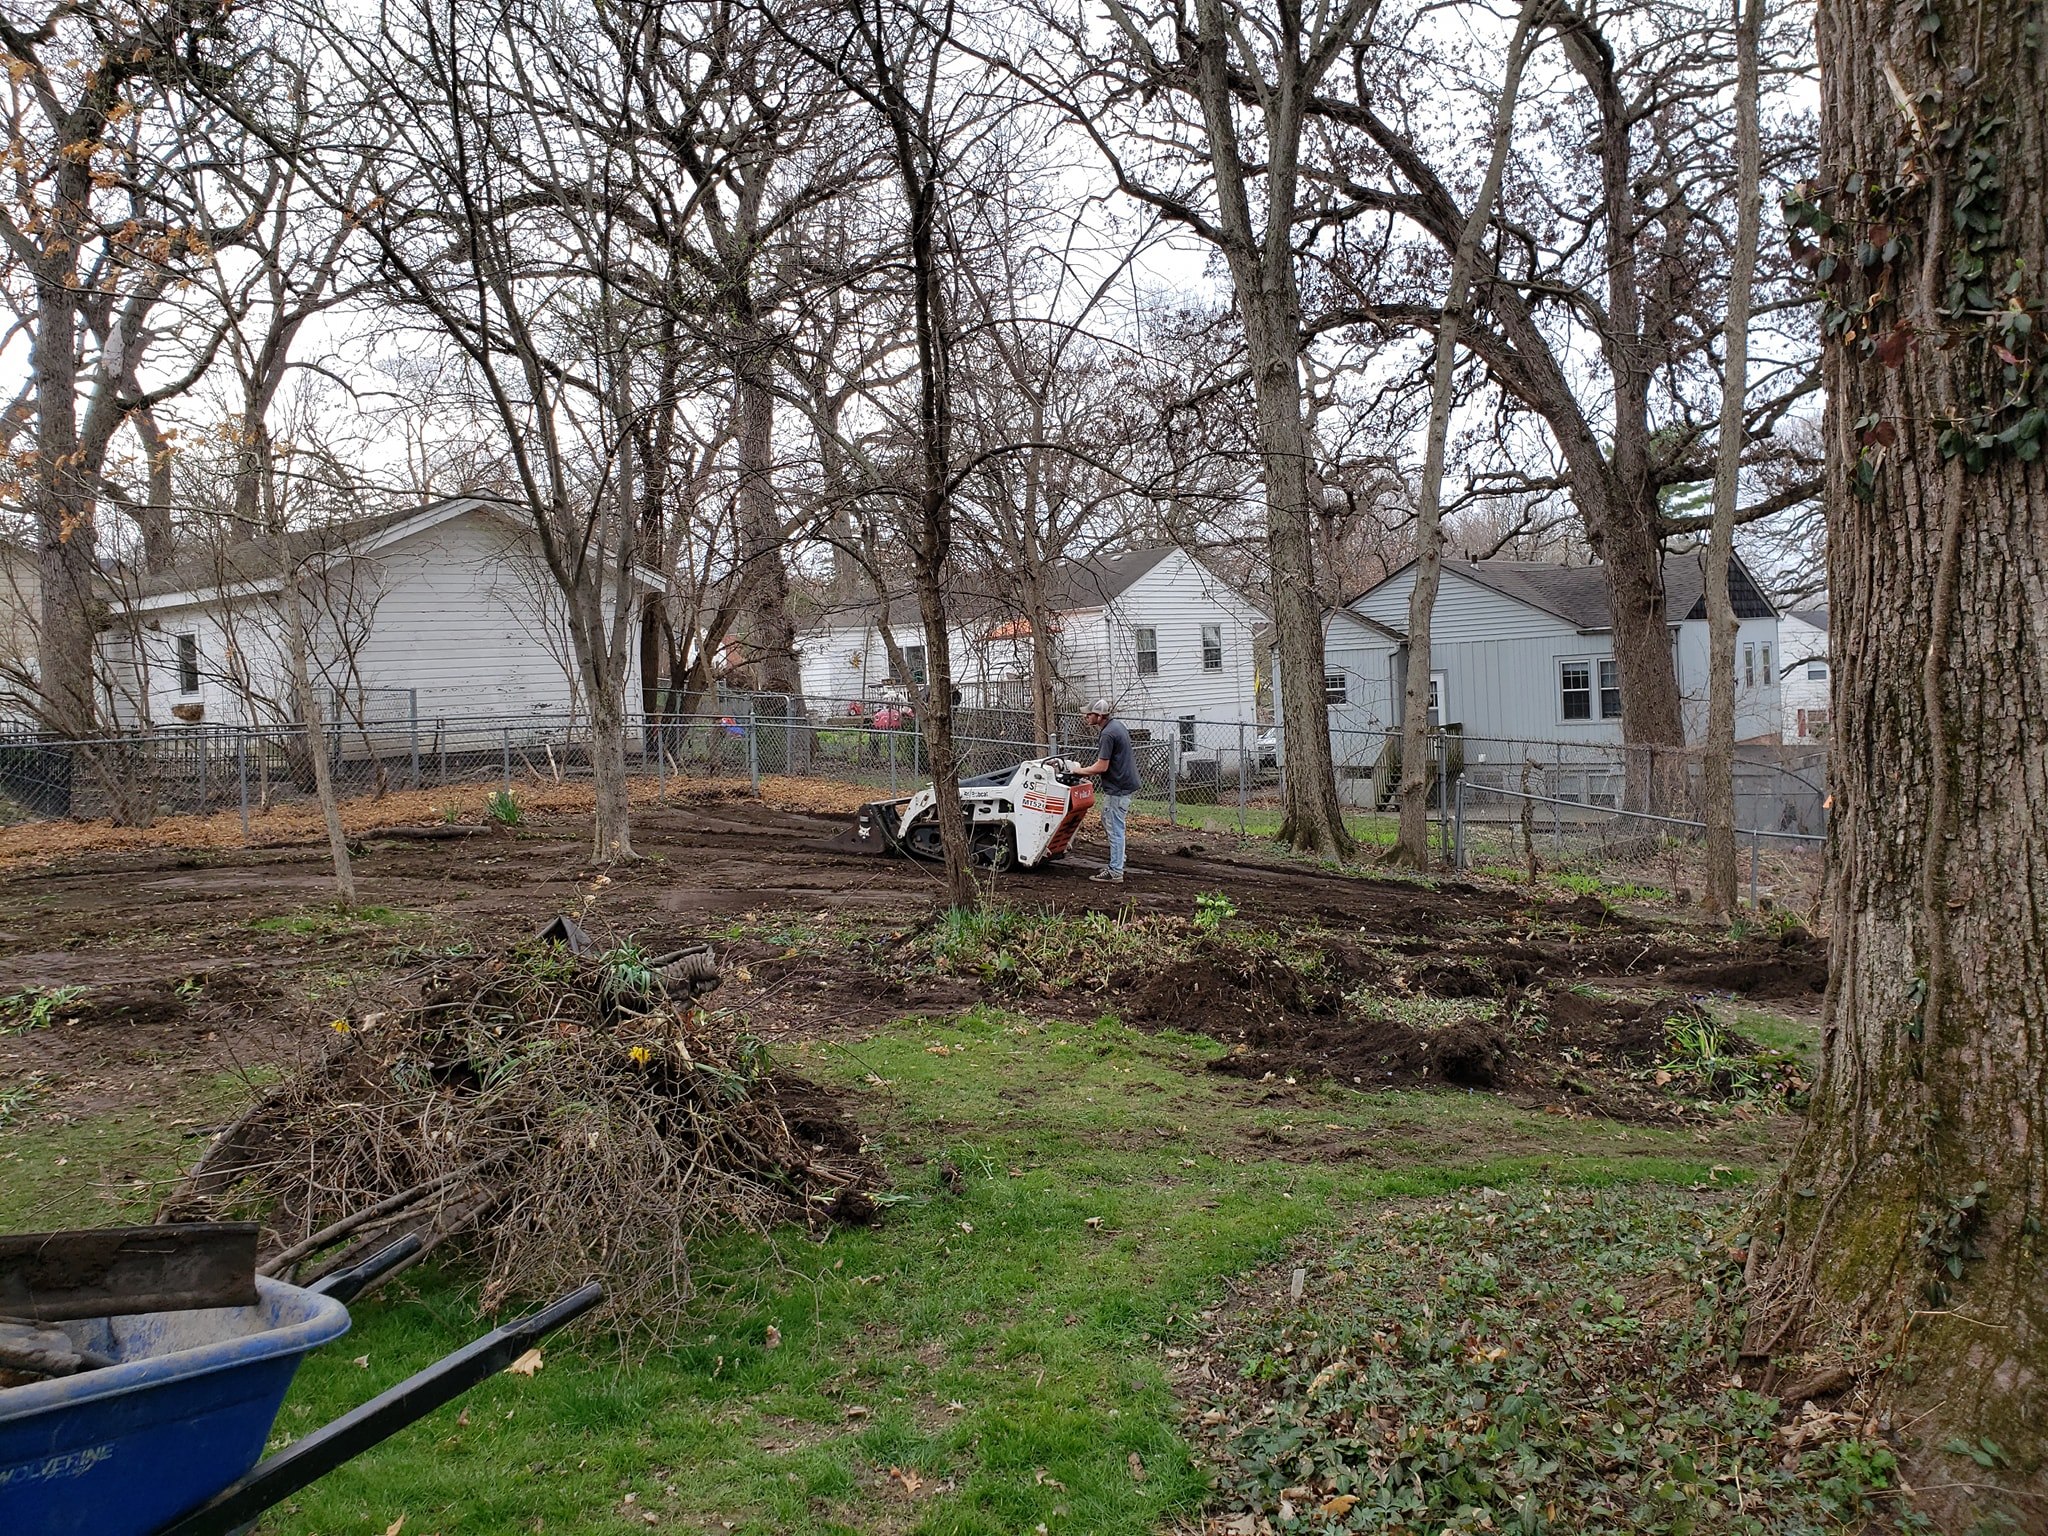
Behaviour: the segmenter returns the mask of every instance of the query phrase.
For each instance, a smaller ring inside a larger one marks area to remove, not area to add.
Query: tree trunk
[[[1500,183],[1512,134],[1514,111],[1527,49],[1527,38],[1538,0],[1524,0],[1510,44],[1507,68],[1496,107],[1487,171],[1454,253],[1448,291],[1437,333],[1431,410],[1427,428],[1424,473],[1418,512],[1416,569],[1411,590],[1408,619],[1408,663],[1403,702],[1399,824],[1395,858],[1419,870],[1427,864],[1428,708],[1432,667],[1432,619],[1441,573],[1441,489],[1459,330],[1478,259],[1479,248]]]
[[[2048,262],[2048,82],[2031,7],[1928,7],[1905,0],[1822,0],[1817,23],[1822,76],[1822,192],[1789,212],[1839,265],[1827,297],[1827,499],[1834,672],[1832,974],[1810,1121],[1761,1235],[1776,1238],[1752,1302],[1751,1352],[1784,1353],[1833,1328],[1880,1335],[1894,1420],[1927,1450],[1915,1482],[1941,1511],[2033,1531],[2048,1528],[2042,1478],[2048,1454],[2048,1286],[2041,1281],[2048,1186],[2048,654],[2048,476],[2041,459],[2044,399],[2040,321]],[[1958,1441],[1991,1464],[1946,1450]]]
[[[1744,431],[1748,326],[1757,249],[1760,181],[1757,62],[1760,0],[1736,0],[1737,225],[1725,324],[1726,352],[1711,532],[1704,563],[1704,594],[1710,634],[1708,723],[1704,769],[1706,870],[1704,904],[1709,915],[1724,916],[1736,908],[1737,887],[1733,758],[1735,734],[1735,657],[1737,622],[1728,585]]]
[[[1626,776],[1625,797],[1629,808],[1666,814],[1683,806],[1681,751],[1686,741],[1670,626],[1677,618],[1667,614],[1664,602],[1661,543],[1657,532],[1655,488],[1645,482],[1636,491],[1637,510],[1609,520],[1596,546],[1606,575],[1612,627],[1611,634],[1624,706],[1622,723]]]
[[[308,637],[300,574],[282,527],[278,526],[287,627],[288,660],[297,712],[304,732],[316,793],[325,823],[338,901],[352,908],[357,899],[346,833],[341,819],[328,748],[328,737],[319,700],[311,678]]]
[[[69,737],[90,737],[98,724],[93,671],[97,576],[95,505],[91,490],[80,471],[76,424],[77,386],[75,286],[68,270],[38,276],[35,341],[31,363],[37,407],[36,463],[26,490],[39,543],[38,678],[47,725]]]
[[[635,858],[630,829],[629,780],[625,750],[622,680],[600,669],[584,668],[590,710],[591,756],[594,786],[593,853],[596,863],[607,864]]]
[[[737,495],[743,560],[755,577],[742,632],[756,689],[795,698],[800,692],[794,628],[788,612],[789,583],[783,560],[783,535],[774,486],[774,396],[767,358],[751,351],[742,358],[737,381],[739,476]]]

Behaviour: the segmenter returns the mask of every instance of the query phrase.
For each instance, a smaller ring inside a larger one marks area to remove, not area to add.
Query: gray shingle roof
[[[1611,628],[1612,620],[1604,569],[1598,565],[1574,566],[1537,562],[1492,559],[1448,562],[1445,567],[1502,595],[1565,620],[1581,630],[1596,631]],[[1663,562],[1666,622],[1705,619],[1703,556],[1697,553],[1667,555]],[[1731,562],[1730,590],[1737,619],[1772,617],[1776,612],[1739,560]]]

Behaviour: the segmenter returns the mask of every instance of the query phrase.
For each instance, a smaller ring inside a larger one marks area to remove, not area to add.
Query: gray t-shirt
[[[1129,733],[1121,721],[1112,720],[1102,729],[1097,756],[1108,764],[1101,777],[1102,790],[1107,794],[1128,795],[1138,793],[1140,783]]]

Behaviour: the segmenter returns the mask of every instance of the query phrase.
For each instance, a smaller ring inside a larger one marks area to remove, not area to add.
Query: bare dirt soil
[[[787,811],[712,791],[685,804],[635,811],[637,862],[601,871],[590,865],[583,817],[542,811],[517,828],[446,825],[424,806],[410,825],[358,826],[358,911],[338,914],[322,845],[25,850],[0,875],[0,994],[83,986],[42,1025],[0,1033],[0,1083],[33,1079],[39,1112],[73,1114],[167,1101],[183,1082],[325,1051],[328,1021],[378,1001],[452,947],[494,948],[531,935],[555,913],[571,913],[602,942],[633,936],[653,951],[699,937],[715,942],[728,979],[718,998],[768,1040],[859,1034],[910,1012],[954,1012],[994,994],[977,981],[897,962],[891,942],[932,921],[940,886],[930,868],[848,848],[841,805]],[[1107,981],[1093,1001],[1144,1026],[1201,1032],[1238,1047],[1225,1066],[1244,1075],[1313,1073],[1370,1086],[1447,1081],[1613,1112],[1632,1106],[1599,1078],[1603,1051],[1633,1071],[1649,1056],[1673,992],[1721,990],[1770,1000],[1779,1013],[1818,1005],[1826,957],[1804,934],[1743,942],[1615,913],[1591,898],[1562,904],[1497,884],[1376,880],[1291,862],[1266,847],[1155,824],[1135,830],[1131,879],[1122,888],[1088,883],[1100,857],[1092,825],[1071,860],[1001,878],[997,899],[1057,911],[1184,919],[1202,893],[1226,893],[1244,925],[1319,946],[1328,962],[1321,984],[1276,960],[1264,969],[1212,955]],[[1396,1023],[1344,1000],[1357,987],[1401,997],[1478,1000],[1493,1022]],[[1548,1040],[1511,1027],[1540,994]]]

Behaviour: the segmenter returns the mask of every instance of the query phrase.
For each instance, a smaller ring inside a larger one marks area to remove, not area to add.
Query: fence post
[[[246,847],[250,837],[247,756],[248,734],[244,726],[238,734],[237,747],[240,822],[243,841]]]
[[[421,774],[417,688],[408,689],[410,704],[410,760],[412,787],[416,790],[422,786]]]
[[[1461,776],[1456,783],[1453,856],[1454,867],[1461,872],[1467,868],[1464,827],[1465,817],[1466,780]]]
[[[438,718],[436,738],[438,764],[438,781],[441,788],[445,789],[448,783],[447,762],[447,731],[445,718]]]
[[[760,771],[758,751],[758,718],[753,698],[749,696],[748,702],[746,739],[748,768],[753,793],[758,797],[760,790]]]
[[[1237,812],[1238,832],[1241,838],[1246,835],[1246,810],[1247,788],[1246,761],[1246,724],[1240,720],[1237,727],[1238,743],[1238,781]]]
[[[1753,912],[1758,909],[1758,859],[1760,838],[1758,830],[1753,827],[1750,834],[1750,906]]]
[[[1450,807],[1448,803],[1448,737],[1440,732],[1435,740],[1437,760],[1437,801],[1439,828],[1439,840],[1446,863],[1450,862]]]
[[[898,796],[897,769],[897,738],[895,730],[890,730],[886,735],[888,756],[889,790],[892,799]]]
[[[503,791],[509,797],[512,788],[511,779],[509,741],[510,728],[506,725],[501,732],[501,760]]]
[[[208,729],[202,727],[197,736],[199,756],[198,789],[198,812],[203,816],[207,811],[209,792],[210,740],[213,733]]]
[[[658,803],[666,805],[666,767],[665,734],[662,723],[662,717],[658,714],[654,717],[653,734],[656,749],[658,789]]]
[[[1177,778],[1178,740],[1175,738],[1169,741],[1167,759],[1167,789],[1169,824],[1177,824]]]

